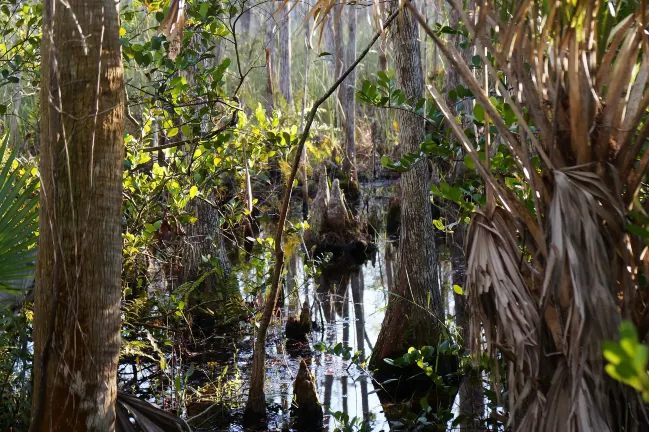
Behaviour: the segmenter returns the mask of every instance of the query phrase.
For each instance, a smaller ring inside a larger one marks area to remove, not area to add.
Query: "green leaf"
[[[198,190],[197,186],[193,185],[195,186],[191,186],[189,194],[190,199],[192,199],[198,194]]]
[[[175,136],[179,133],[179,129],[177,127],[173,127],[168,131],[167,136],[168,137],[170,138]]]
[[[464,295],[463,288],[456,284],[453,285],[453,290],[456,294],[460,295]]]
[[[201,17],[206,18],[207,14],[209,10],[209,3],[205,2],[203,3],[202,3],[199,10],[199,15],[200,13]]]
[[[474,108],[473,115],[476,120],[480,122],[484,122],[484,118],[485,113],[484,108],[481,104],[476,104]]]
[[[464,159],[464,163],[467,168],[471,169],[475,169],[475,165],[472,158],[468,155],[465,155]]]

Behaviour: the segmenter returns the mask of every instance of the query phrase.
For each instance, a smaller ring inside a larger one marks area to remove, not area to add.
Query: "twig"
[[[184,144],[191,144],[206,140],[218,135],[223,132],[230,127],[236,122],[237,118],[237,113],[242,110],[239,108],[235,108],[232,114],[230,121],[221,127],[216,130],[209,133],[203,136],[162,145],[150,147],[142,149],[142,152],[152,152],[165,149],[177,147]]]

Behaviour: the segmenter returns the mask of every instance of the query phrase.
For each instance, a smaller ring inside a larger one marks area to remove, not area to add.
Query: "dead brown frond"
[[[169,58],[172,60],[176,58],[180,51],[184,29],[185,21],[185,0],[172,0],[170,3],[168,12],[160,24],[158,31],[165,35],[170,44],[169,53]]]
[[[648,199],[637,195],[649,168],[649,115],[649,80],[648,39],[644,31],[649,9],[643,0],[625,17],[609,15],[606,1],[544,2],[517,0],[510,2],[475,1],[475,10],[465,10],[459,0],[447,0],[460,15],[483,66],[480,71],[472,70],[457,48],[436,34],[409,1],[405,4],[463,80],[497,130],[496,140],[506,145],[515,162],[509,174],[525,180],[528,197],[534,198],[533,212],[478,156],[477,144],[470,141],[437,89],[429,89],[452,131],[501,207],[477,212],[471,223],[467,246],[467,289],[474,319],[474,335],[479,338],[481,327],[485,332],[488,353],[500,353],[508,362],[510,421],[515,430],[572,431],[629,430],[628,420],[644,410],[638,398],[605,375],[599,342],[615,338],[622,311],[634,310],[639,293],[636,271],[642,267],[643,242],[626,231],[627,210]],[[517,119],[512,126],[505,124],[498,111],[498,101],[508,104]]]
[[[477,314],[472,321],[474,328],[472,334],[481,335],[480,326],[485,328],[488,353],[493,357],[498,349],[505,354],[512,362],[507,382],[511,391],[510,408],[512,414],[516,412],[515,403],[520,399],[516,396],[525,392],[526,382],[520,378],[535,379],[539,372],[539,331],[541,322],[536,301],[527,283],[532,279],[532,271],[521,257],[516,233],[512,228],[515,224],[509,213],[497,206],[491,214],[477,212],[470,226],[467,239],[467,279],[466,283],[471,309]]]

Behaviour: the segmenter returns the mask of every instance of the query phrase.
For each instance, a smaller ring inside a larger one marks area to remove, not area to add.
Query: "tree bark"
[[[437,342],[444,319],[444,315],[439,286],[437,252],[435,246],[431,209],[428,193],[428,166],[423,163],[419,163],[401,176],[401,203],[400,240],[396,266],[396,277],[392,286],[385,317],[371,359],[371,368],[384,368],[383,358],[403,355],[410,346],[418,346]],[[423,94],[423,81],[417,23],[407,10],[401,10],[391,31],[391,38],[395,55],[398,86],[402,89],[406,97],[420,98]],[[418,152],[425,133],[423,120],[416,115],[403,111],[398,111],[400,149],[402,153]],[[399,6],[397,0],[392,0],[392,7],[395,11]]]
[[[291,6],[289,2],[283,7],[285,8],[281,13],[284,15],[280,24],[279,35],[280,74],[280,81],[279,83],[280,91],[287,105],[289,111],[293,111],[293,94],[291,78],[292,59],[291,52],[291,42],[290,38],[291,26],[291,14],[290,12]]]
[[[230,274],[231,265],[226,253],[217,211],[208,203],[199,199],[194,199],[188,206],[190,211],[197,219],[195,223],[186,225],[186,238],[182,253],[182,270],[181,283],[195,280],[199,278],[202,272],[212,270],[212,264],[207,265],[203,264],[203,257],[210,257],[217,260],[221,268],[204,280],[205,292],[215,293],[217,289],[221,290],[221,300],[228,300],[233,293],[225,283]]]
[[[40,236],[37,266],[34,323],[34,388],[30,431],[110,431],[115,429],[116,378],[120,344],[120,282],[122,255],[121,222],[124,116],[124,86],[119,34],[119,16],[117,2],[104,0],[70,0],[64,5],[53,0],[45,0],[43,10],[43,27],[41,79],[41,160]]]
[[[355,133],[355,98],[356,72],[352,71],[341,88],[344,96],[342,102],[343,110],[345,114],[344,129],[344,149],[343,172],[346,178],[351,182],[356,180],[355,172],[356,168]],[[349,64],[354,61],[356,54],[356,34],[357,10],[355,5],[348,5],[345,9],[347,17],[348,39],[345,52],[345,62]]]
[[[371,132],[373,148],[373,155],[377,154],[382,156],[387,153],[387,124],[388,114],[385,109],[379,108],[373,108],[372,111],[373,111],[371,127]],[[378,63],[378,71],[387,72],[387,65],[386,44],[387,40],[384,36],[381,41],[379,50]],[[376,178],[377,162],[373,161],[373,178]]]

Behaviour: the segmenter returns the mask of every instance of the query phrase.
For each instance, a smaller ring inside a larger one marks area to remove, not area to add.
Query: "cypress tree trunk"
[[[344,143],[344,150],[343,171],[346,177],[350,182],[356,180],[355,172],[356,168],[355,133],[355,98],[354,96],[356,80],[356,71],[354,70],[349,75],[342,85],[341,90],[344,96],[342,100],[343,110],[345,114],[344,131],[345,142]],[[347,17],[348,39],[345,52],[345,63],[350,64],[356,59],[356,33],[357,11],[355,5],[348,5],[345,9]]]
[[[395,269],[396,273],[392,286],[385,317],[373,352],[370,364],[373,369],[384,367],[383,358],[403,355],[410,346],[420,346],[438,341],[444,317],[439,285],[437,253],[435,248],[431,209],[428,194],[429,169],[425,163],[419,163],[401,176],[401,209],[399,250]],[[402,10],[391,28],[391,38],[395,54],[397,82],[407,98],[423,96],[423,81],[417,23],[407,10]],[[401,153],[417,152],[424,139],[424,123],[422,119],[410,113],[399,111],[397,115],[399,126],[399,140]],[[398,8],[398,0],[392,0],[392,9]]]
[[[284,14],[279,30],[279,45],[280,67],[280,81],[279,83],[280,91],[288,107],[288,111],[292,111],[293,107],[293,94],[291,78],[291,63],[292,59],[291,52],[291,42],[290,38],[291,26],[291,12],[290,14],[291,5],[286,3],[284,11],[280,12],[280,13]]]
[[[40,236],[37,267],[34,322],[34,390],[30,431],[112,431],[115,427],[116,378],[120,344],[120,283],[122,254],[121,221],[124,115],[124,86],[119,34],[118,3],[105,0],[70,0],[65,5],[54,0],[46,0],[44,4],[41,79],[41,179]]]

